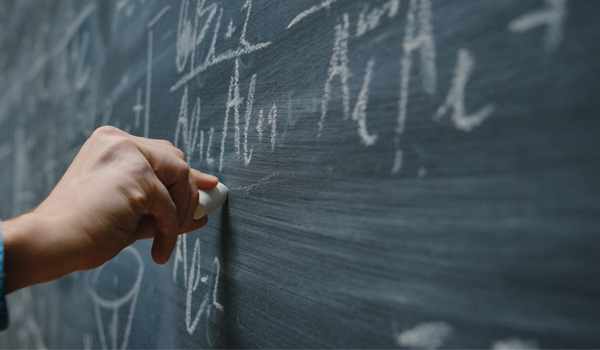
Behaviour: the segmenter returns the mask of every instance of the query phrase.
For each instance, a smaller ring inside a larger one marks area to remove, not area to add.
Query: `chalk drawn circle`
[[[120,307],[129,301],[139,292],[144,269],[144,263],[138,251],[132,247],[128,247],[123,250],[121,254],[126,253],[132,254],[138,263],[138,271],[135,282],[130,290],[123,296],[117,299],[112,300],[108,300],[98,295],[95,289],[98,278],[106,264],[96,269],[93,273],[91,280],[86,287],[93,301],[103,308],[118,308]]]

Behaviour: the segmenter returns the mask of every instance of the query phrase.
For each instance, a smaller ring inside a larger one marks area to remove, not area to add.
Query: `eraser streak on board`
[[[210,190],[198,190],[199,194],[199,203],[194,214],[194,219],[197,220],[209,214],[223,205],[227,199],[228,192],[228,188],[226,186],[219,182],[217,186]]]

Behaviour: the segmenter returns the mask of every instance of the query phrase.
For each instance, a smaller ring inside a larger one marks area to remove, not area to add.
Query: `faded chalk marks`
[[[168,5],[164,7],[150,20],[147,25],[147,28],[150,28],[154,26],[171,8],[171,7],[172,6]]]
[[[268,115],[268,123],[271,127],[271,136],[270,140],[271,144],[271,151],[274,151],[275,146],[276,142],[276,131],[277,111],[277,107],[274,103]]]
[[[436,55],[435,43],[433,33],[431,0],[410,0],[410,6],[408,11],[404,37],[402,45],[404,53],[401,60],[400,87],[401,85],[399,108],[397,131],[400,135],[403,133],[407,115],[408,91],[410,80],[410,73],[413,63],[413,51],[419,51],[421,81],[423,89],[426,93],[431,95],[435,93],[436,89],[436,80],[437,72],[435,59]]]
[[[358,123],[358,134],[362,143],[366,146],[370,146],[374,145],[377,139],[377,134],[369,134],[366,123],[367,121],[367,111],[369,87],[373,70],[375,65],[375,60],[370,58],[365,69],[365,74],[360,92],[351,118]]]
[[[214,132],[214,127],[211,127],[210,130],[207,143],[207,147],[205,160],[208,165],[212,165],[214,163],[214,159],[211,155],[211,151],[212,143]]]
[[[142,279],[144,271],[144,263],[138,251],[134,247],[130,246],[122,250],[121,254],[126,255],[131,255],[137,264],[136,275],[133,279],[134,282],[131,288],[122,296],[112,299],[107,299],[98,295],[98,280],[106,265],[104,265],[93,271],[91,278],[86,285],[86,290],[93,302],[97,328],[101,345],[103,349],[126,349],[128,344],[135,312],[138,297],[140,292]],[[119,327],[119,310],[123,307],[127,307],[127,317],[122,335],[120,336],[121,327]],[[110,316],[109,319],[105,319],[107,310]],[[91,345],[91,340],[87,340]]]
[[[434,117],[434,120],[440,120],[447,112],[450,107],[453,111],[451,119],[455,127],[460,130],[468,132],[479,125],[492,114],[495,108],[491,103],[481,108],[476,112],[472,114],[467,114],[465,107],[465,90],[467,82],[475,62],[470,53],[465,49],[459,49],[457,56],[457,62],[451,87],[446,99],[443,105],[439,107]]]
[[[245,122],[244,125],[244,162],[247,166],[251,161],[253,149],[249,150],[248,143],[248,137],[251,118],[253,105],[254,105],[254,97],[256,82],[256,74],[252,76],[248,93],[248,96],[246,100]]]
[[[152,71],[153,49],[153,31],[149,29],[148,34],[147,59],[146,72],[146,88],[145,99],[144,122],[144,137],[149,137],[150,117],[150,105],[151,93]]]
[[[32,139],[26,135],[24,128],[20,127],[15,129],[13,152],[14,150],[13,167],[13,197],[12,216],[15,217],[30,209],[35,198],[35,194],[32,188],[31,176],[32,172],[29,155],[31,148]]]
[[[545,0],[545,8],[524,15],[510,22],[508,26],[509,31],[516,33],[523,33],[539,27],[546,27],[546,34],[544,39],[544,43],[547,50],[554,51],[559,45],[563,39],[564,26],[567,15],[567,0]]]
[[[326,0],[321,3],[321,4],[313,6],[308,9],[303,11],[299,14],[288,24],[287,29],[289,29],[303,19],[323,9],[328,9],[331,5],[337,1],[338,0]]]
[[[369,11],[368,5],[365,5],[364,9],[359,16],[356,32],[356,36],[359,37],[376,28],[380,25],[381,20],[387,13],[387,17],[391,19],[396,16],[399,11],[400,4],[400,0],[390,0],[380,7],[376,7]]]
[[[496,341],[492,346],[492,350],[534,350],[539,349],[537,342],[534,340],[524,340],[517,338],[511,338],[509,339]]]
[[[273,179],[281,175],[278,173],[274,173],[260,179],[255,183],[249,185],[241,186],[236,186],[230,187],[230,191],[240,191],[244,195],[248,195],[252,191],[262,186],[269,185],[275,183],[287,181],[284,179]]]
[[[132,106],[132,110],[134,113],[134,126],[135,128],[139,128],[140,122],[140,115],[143,110],[144,110],[144,106],[141,103],[141,92],[142,94],[141,88],[138,88],[136,98],[136,103]]]
[[[258,121],[257,124],[256,129],[259,136],[259,141],[262,141],[263,135],[264,114],[264,110],[262,108],[259,113]]]
[[[392,174],[396,174],[402,169],[402,152],[398,152],[400,149],[400,138],[404,133],[407,115],[408,100],[408,95],[410,80],[410,74],[413,63],[413,51],[419,51],[421,83],[425,92],[430,95],[434,94],[436,90],[436,80],[437,74],[435,58],[436,54],[435,43],[433,34],[432,11],[432,5],[430,0],[410,0],[404,37],[402,42],[403,54],[400,64],[400,93],[398,118],[396,130],[397,135],[394,143],[396,149],[394,163],[392,169]]]
[[[348,66],[348,49],[349,27],[349,18],[348,14],[344,14],[340,23],[336,24],[335,29],[335,36],[333,50],[329,65],[323,96],[321,107],[321,117],[318,126],[318,137],[320,137],[326,117],[331,96],[332,83],[333,79],[339,76],[341,82],[343,110],[343,114],[345,119],[350,116],[350,103],[349,82],[350,72]]]
[[[68,44],[78,31],[81,26],[84,22],[92,13],[95,9],[95,3],[90,3],[83,8],[78,14],[74,20],[72,21],[60,40],[52,49],[52,55],[56,56],[65,50]]]
[[[12,153],[12,146],[9,144],[4,144],[0,146],[0,162],[2,161]]]
[[[425,322],[427,323],[422,323],[411,329],[402,332],[396,335],[395,339],[397,345],[415,349],[437,349],[444,345],[445,340],[453,333],[452,327],[446,323],[442,322]]]
[[[20,348],[27,349],[39,349],[43,350],[48,349],[46,342],[50,335],[46,331],[48,328],[46,323],[48,320],[37,315],[37,311],[46,309],[48,304],[47,295],[34,296],[31,288],[24,288],[10,295],[7,299],[10,306],[10,325],[11,329],[17,329],[16,335],[19,341]]]

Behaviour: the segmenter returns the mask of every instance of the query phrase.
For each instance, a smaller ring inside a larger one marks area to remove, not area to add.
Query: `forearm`
[[[32,212],[2,223],[2,234],[4,242],[4,267],[3,290],[7,293],[32,285],[56,279],[77,270],[86,270],[98,267],[118,254],[123,249],[139,239],[153,238],[152,256],[157,263],[165,264],[171,255],[179,234],[196,230],[205,225],[207,217],[195,221],[193,216],[199,201],[198,189],[212,190],[218,183],[218,179],[189,168],[184,153],[167,141],[154,140],[136,137],[111,127],[102,127],[95,131],[83,146],[79,153],[48,198]]]
[[[2,221],[2,231],[4,243],[4,272],[3,287],[6,294],[28,286],[56,279],[80,268],[81,263],[69,243],[60,238],[64,235],[57,231],[56,224],[39,214],[29,213],[7,221]]]

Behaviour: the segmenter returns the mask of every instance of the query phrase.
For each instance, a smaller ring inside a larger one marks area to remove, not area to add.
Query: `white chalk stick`
[[[197,220],[209,214],[220,207],[224,204],[227,198],[228,193],[228,189],[226,186],[219,182],[217,186],[211,190],[199,190],[199,203],[194,214],[194,219]]]

